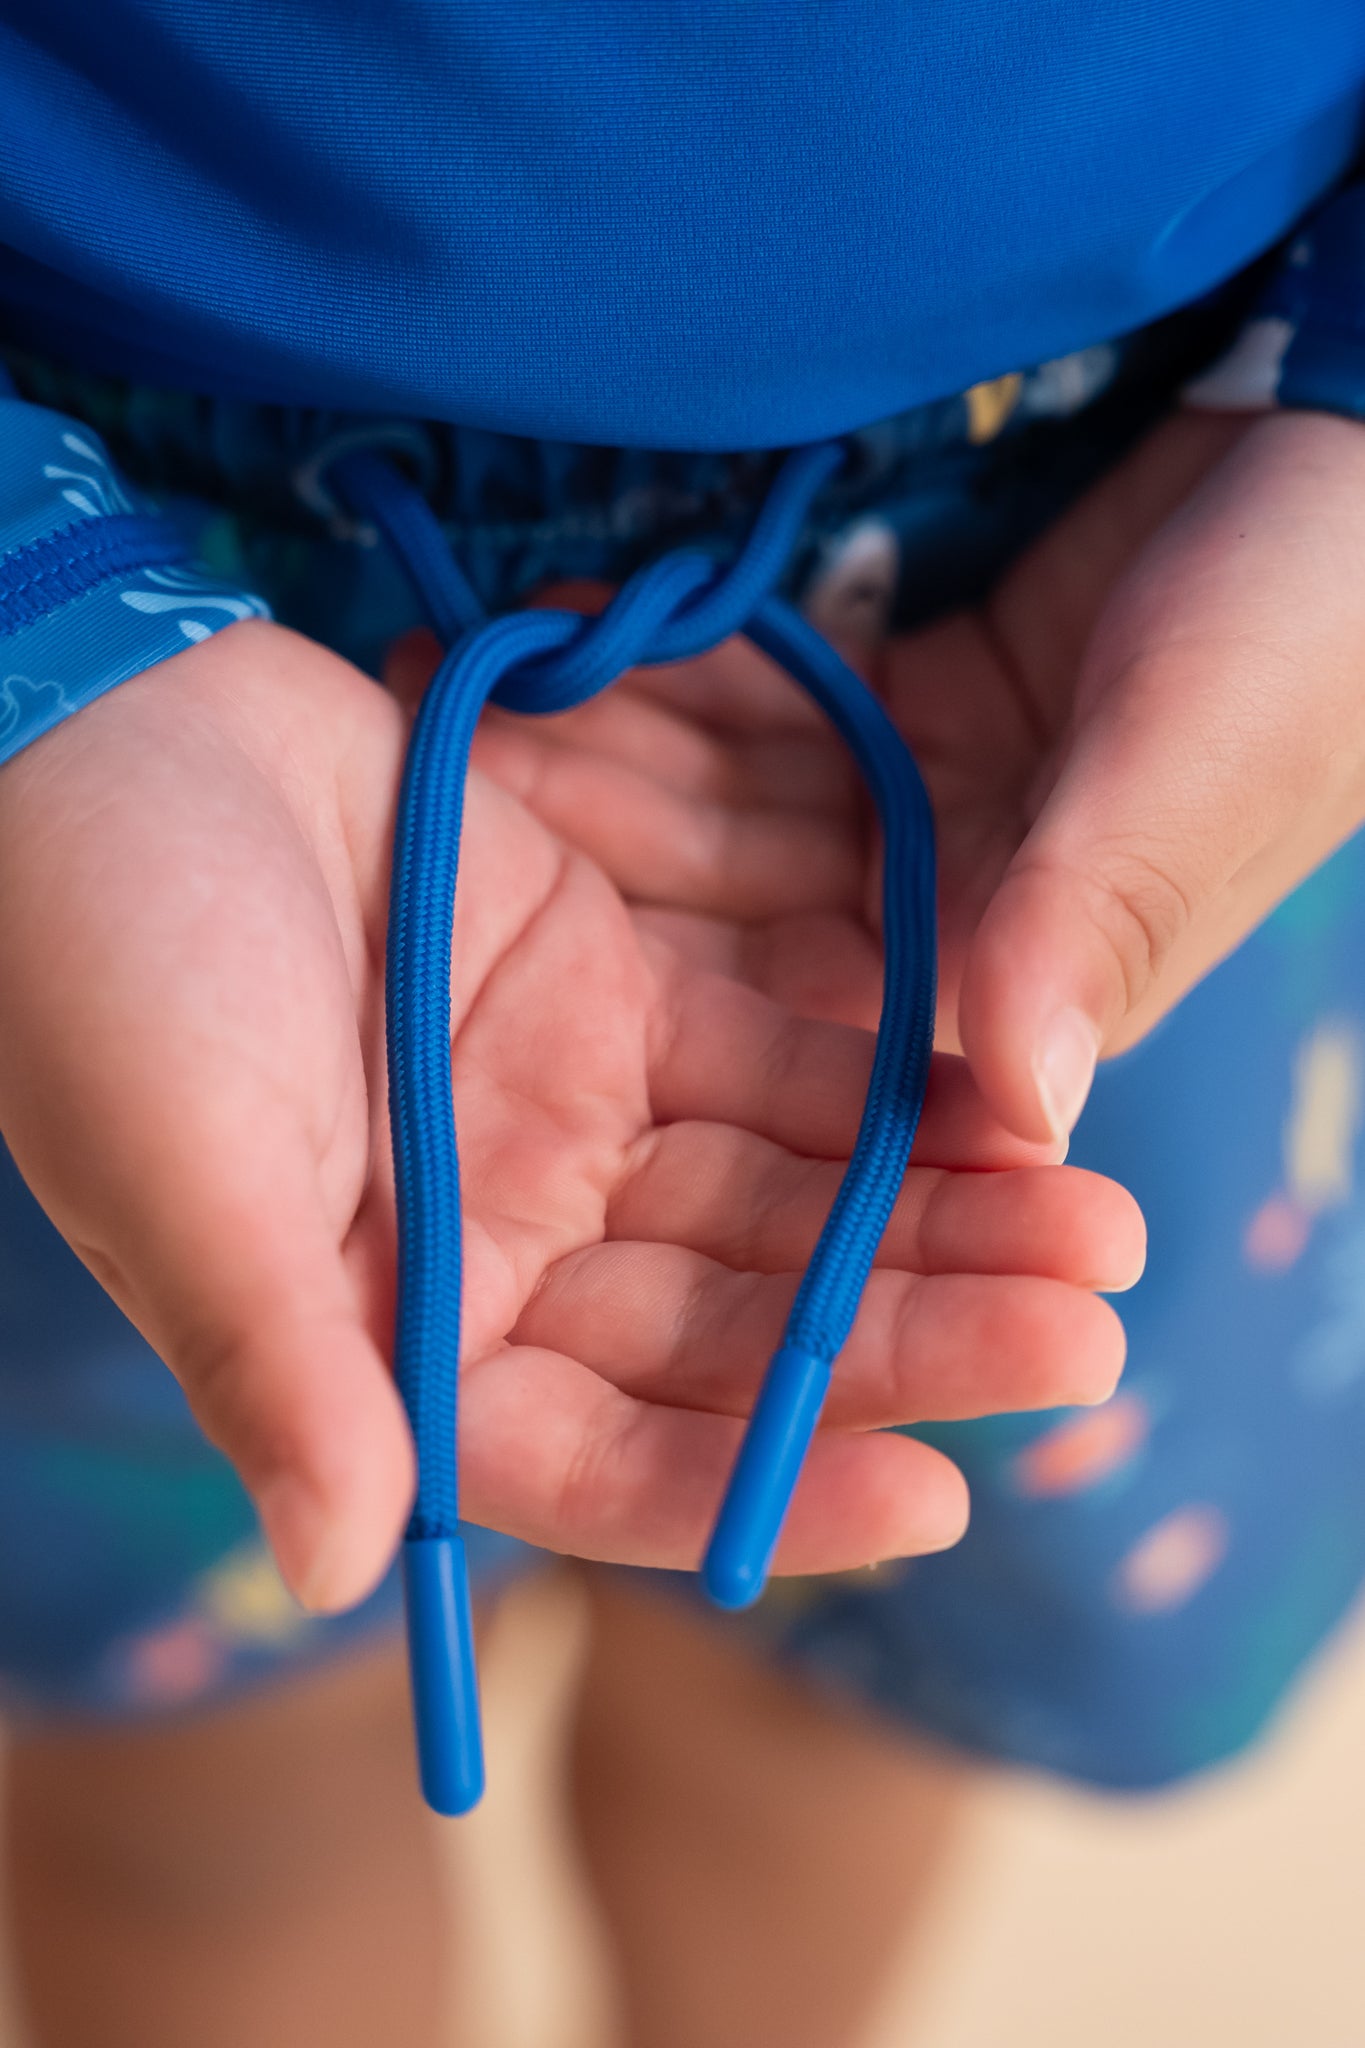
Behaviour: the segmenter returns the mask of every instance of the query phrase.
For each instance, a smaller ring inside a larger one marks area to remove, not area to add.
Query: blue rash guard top
[[[153,381],[262,399],[424,416],[526,435],[661,448],[758,448],[816,439],[1138,325],[1206,290],[1277,240],[1344,171],[1358,146],[1365,95],[1365,7],[1357,0],[96,0],[0,0],[0,320],[11,339]]]

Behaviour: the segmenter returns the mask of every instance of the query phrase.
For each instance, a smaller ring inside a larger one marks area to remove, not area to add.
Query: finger
[[[156,671],[109,695],[5,769],[0,866],[12,880],[42,845],[40,867],[0,895],[0,952],[13,970],[0,979],[0,1125],[37,1200],[180,1379],[206,1432],[229,1454],[257,1502],[288,1579],[311,1605],[343,1606],[369,1590],[392,1554],[412,1490],[412,1454],[399,1403],[342,1247],[363,1193],[369,1147],[369,1102],[346,939],[292,814],[216,717],[205,714],[224,661],[237,694],[236,654],[215,639],[187,650],[169,729]],[[295,667],[293,646],[244,632],[247,677],[278,671],[307,708],[334,705],[337,663]],[[290,741],[304,746],[310,720],[301,712]],[[314,764],[298,762],[298,783],[307,790]]]
[[[767,998],[722,977],[678,970],[670,957],[659,958],[660,1002],[650,1050],[650,1100],[657,1122],[693,1120],[736,1125],[805,1155],[846,1161],[854,1143],[871,1071],[874,1043],[868,1031],[798,1018]],[[963,1060],[935,1054],[914,1151],[915,1161],[925,1165],[992,1168],[1038,1163],[1059,1156],[1055,1140],[1022,1140],[999,1124]]]
[[[1167,969],[1172,952],[1246,856],[1259,826],[1245,805],[1256,763],[1236,740],[1237,765],[1227,760],[1228,742],[1197,721],[1198,678],[1183,664],[1146,680],[1132,677],[1080,741],[1043,814],[1008,868],[968,949],[958,1005],[961,1041],[986,1094],[1008,1124],[1029,1136],[1068,1136],[1087,1100],[1101,1048],[1115,1044]]]
[[[840,746],[823,714],[787,673],[743,638],[734,638],[696,659],[636,671],[639,689],[724,733],[828,735],[831,751]]]
[[[930,1278],[884,1270],[871,1276],[853,1331],[839,1356],[823,1419],[830,1427],[862,1429],[1105,1400],[1116,1386],[1125,1353],[1123,1326],[1109,1304],[1058,1280],[952,1274]],[[557,1263],[526,1308],[512,1336],[518,1344],[554,1343],[636,1399],[739,1416],[749,1413],[798,1287],[798,1275],[739,1273],[683,1246],[617,1242],[586,1249]]]
[[[462,1376],[463,1513],[544,1548],[596,1559],[683,1570],[697,1568],[738,1450],[742,1426],[732,1418],[636,1401],[569,1357],[536,1347],[515,1345],[467,1366]],[[952,1463],[923,1444],[892,1434],[819,1430],[796,1490],[774,1568],[781,1573],[836,1571],[943,1548],[960,1539],[967,1520],[966,1485]]]
[[[1125,1190],[1100,1176],[1065,1167],[1020,1168],[1010,1172],[965,1173],[911,1167],[882,1239],[876,1263],[920,1274],[1029,1274],[1094,1288],[1122,1291],[1137,1282],[1145,1258],[1145,1237],[1140,1211]],[[795,1157],[770,1141],[731,1127],[690,1122],[672,1124],[653,1136],[636,1169],[610,1199],[605,1230],[609,1238],[685,1245],[742,1272],[785,1273],[805,1265],[829,1214],[844,1171],[841,1163]]]
[[[387,649],[382,675],[383,684],[409,715],[415,714],[425,690],[441,658],[441,646],[434,633],[426,627],[416,627],[398,637]]]
[[[187,1332],[183,1343],[168,1347],[168,1359],[204,1432],[233,1463],[255,1504],[282,1576],[304,1606],[318,1612],[342,1612],[371,1593],[395,1555],[410,1509],[416,1472],[409,1432],[386,1362],[354,1312],[300,1314],[295,1301],[281,1302],[243,1329],[226,1323]]]
[[[748,984],[800,1016],[875,1029],[882,996],[883,957],[879,945],[862,920],[846,912],[799,913],[751,924],[677,909],[649,908],[635,912],[636,925],[690,966]]]
[[[1065,730],[1084,649],[1110,592],[1154,533],[1246,429],[1246,422],[1183,413],[1163,423],[1028,549],[981,606],[892,639],[879,657],[875,679],[922,772],[934,804],[938,842],[940,934],[938,1042],[957,1049],[959,993],[967,955],[984,911],[1047,796],[1047,767]]]
[[[359,1301],[305,1153],[290,1159],[279,1144],[270,1148],[269,1174],[223,1172],[202,1200],[186,1194],[142,1218],[129,1290],[205,1433],[232,1462],[255,1503],[284,1577],[305,1605],[323,1612],[348,1607],[372,1590],[393,1556],[409,1509],[416,1470],[409,1430],[384,1356]],[[146,1289],[146,1276],[154,1276],[154,1305]]]
[[[1017,704],[1041,732],[1056,733],[1064,724],[1070,708],[1073,682],[1107,600],[1145,546],[1248,430],[1247,417],[1183,409],[1166,419],[1019,557],[982,612],[985,642],[1008,677]]]
[[[1009,801],[1021,764],[1035,754],[1040,725],[1014,667],[990,629],[987,614],[962,612],[932,621],[924,628],[889,639],[879,658],[875,677],[877,689],[910,748],[933,797],[936,815],[952,815],[966,803]]]
[[[1365,638],[1365,557],[1340,497],[1344,478],[1365,490],[1365,438],[1352,423],[1302,417],[1251,433],[1150,546],[1092,640],[1067,757],[1033,826],[986,910],[963,969],[961,1039],[988,1098],[1008,1125],[1031,1137],[1069,1132],[1087,1096],[1098,1054],[1132,1042],[1361,820],[1358,650]]]
[[[675,905],[746,919],[764,918],[801,908],[859,907],[864,889],[865,848],[861,821],[779,807],[758,809],[683,794],[637,768],[601,752],[544,741],[520,721],[504,720],[489,724],[479,735],[476,764],[563,838],[589,855],[638,901]]]
[[[173,1370],[205,1435],[230,1459],[254,1501],[285,1579],[306,1606],[326,1611],[350,1606],[370,1592],[391,1560],[407,1514],[415,1479],[411,1440],[393,1382],[338,1244],[338,1233],[305,1146],[291,1144],[252,1115],[260,1151],[253,1161],[217,1116],[184,1117],[122,1150],[118,1184],[83,1192],[101,1221],[80,1218],[72,1235],[88,1264]],[[72,1228],[58,1197],[55,1219]]]
[[[547,717],[528,718],[490,708],[480,726],[479,743],[487,756],[480,764],[496,775],[505,759],[508,773],[534,785],[534,769],[522,765],[513,745],[579,750],[636,770],[644,779],[704,805],[859,816],[857,773],[844,747],[819,735],[715,733],[681,710],[655,701],[640,687],[638,670],[570,711]]]

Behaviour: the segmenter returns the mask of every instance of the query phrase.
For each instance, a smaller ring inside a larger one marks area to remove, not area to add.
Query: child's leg
[[[38,2048],[341,2048],[431,2048],[444,2038],[442,1924],[433,1832],[416,1793],[401,1660],[394,1652],[369,1652],[270,1690],[254,1700],[172,1725],[32,1735],[14,1742],[8,1798],[8,1848],[17,1968]]]
[[[629,2041],[639,2048],[854,2048],[950,1846],[971,1780],[969,1771],[829,1707],[811,1689],[761,1661],[753,1646],[699,1611],[596,1574],[593,1591],[595,1635],[582,1698],[576,1752],[579,1811],[586,1852],[617,1947]]]

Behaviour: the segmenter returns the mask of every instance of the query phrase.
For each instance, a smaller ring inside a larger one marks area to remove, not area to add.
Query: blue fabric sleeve
[[[176,522],[134,495],[116,473],[98,436],[84,424],[0,394],[0,763],[103,693],[240,618],[270,615],[262,599],[223,583],[194,561],[191,544]]]
[[[1215,410],[1314,409],[1365,419],[1365,179],[1350,184],[1304,222],[1288,244],[1255,309],[1228,353],[1185,390],[1185,402],[1193,406]]]

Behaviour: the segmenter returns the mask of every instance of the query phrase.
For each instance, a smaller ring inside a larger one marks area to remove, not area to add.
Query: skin
[[[0,770],[0,1128],[46,1211],[179,1376],[203,1427],[238,1465],[288,1580],[310,1606],[341,1607],[364,1594],[392,1555],[410,1500],[413,1452],[387,1366],[394,1256],[380,1020],[389,833],[407,721],[399,703],[342,661],[280,627],[248,620],[112,692]],[[465,1186],[464,1507],[473,1519],[578,1555],[678,1567],[696,1563],[753,1394],[855,1130],[872,1047],[865,1031],[800,1019],[761,993],[688,961],[630,913],[617,887],[490,778],[472,779],[455,937],[452,1066]],[[1087,1288],[1131,1284],[1143,1262],[1141,1219],[1120,1189],[1049,1163],[1057,1148],[1003,1132],[958,1060],[938,1063],[917,1155],[791,1517],[779,1565],[792,1572],[842,1568],[955,1541],[968,1512],[961,1476],[927,1446],[872,1431],[889,1422],[1105,1397],[1122,1366],[1122,1328]]]
[[[1043,1165],[1064,1125],[1038,1091],[1037,1048],[1051,1016],[1075,1009],[1109,1050],[1131,1042],[1365,817],[1359,674],[1365,617],[1359,518],[1365,438],[1349,423],[1304,417],[1262,421],[1173,418],[1023,560],[983,607],[892,643],[873,671],[932,786],[943,858],[944,1041],[966,1043],[981,1093],[958,1062],[940,1061],[917,1162],[794,1520],[785,1561],[810,1568],[941,1540],[961,1507],[950,1470],[906,1443],[857,1437],[872,1421],[1101,1392],[1116,1362],[1108,1313],[1077,1291],[1140,1257],[1137,1221],[1109,1186]],[[458,913],[455,1066],[473,1245],[465,1468],[481,1517],[595,1554],[689,1560],[854,1115],[876,1003],[875,852],[848,764],[784,683],[737,646],[698,664],[636,678],[561,721],[488,720],[469,827]],[[294,1583],[326,1602],[358,1588],[395,1532],[411,1471],[383,1360],[392,1263],[376,1013],[385,842],[402,715],[352,671],[270,627],[239,627],[120,691],[0,773],[0,1122],[49,1210],[182,1374],[202,1417],[256,1487]],[[946,1819],[907,1764],[738,1665],[727,1690],[714,1648],[605,1586],[576,1756],[584,1835],[620,1941],[627,1999],[642,2042],[697,2037],[676,2000],[706,1991],[686,1952],[704,1941],[746,2040],[838,2032],[783,1944],[802,1913],[867,1894],[860,1967],[826,1995],[852,2013],[896,1931],[881,1910],[929,1869]],[[28,1753],[19,1815],[46,1904],[25,1952],[31,1985],[83,1889],[53,1862],[71,1758]],[[774,1885],[771,1844],[786,1829],[782,1893],[733,1956],[715,1944],[740,1925],[695,1820],[729,1767],[755,1808],[740,1898]],[[200,1815],[192,1853],[272,1843],[265,1808],[238,1782],[228,1815]],[[145,1866],[147,1789],[167,1752],[161,1737],[132,1813],[98,1847],[109,1871]],[[670,1698],[714,1707],[690,1752],[653,1745]],[[126,1758],[99,1753],[81,1814],[97,1828]],[[413,639],[392,663],[399,698],[418,694],[431,651]],[[159,1934],[149,1911],[106,1944],[121,1969]],[[243,2010],[263,2012],[256,1934],[241,1949]],[[277,1481],[305,1491],[300,1521],[270,1503]],[[527,1020],[554,1004],[553,1061]],[[363,1776],[358,1758],[326,1771],[327,1787]],[[845,1027],[808,1036],[791,1012]],[[300,1983],[294,1924],[280,1947]],[[123,1876],[99,1909],[123,1915]],[[345,1871],[376,1868],[359,1843]]]
[[[899,1972],[951,1864],[976,1771],[947,1752],[928,1750],[758,1655],[752,1643],[686,1602],[647,1597],[634,1585],[597,1573],[590,1582],[594,1631],[575,1723],[573,1784],[581,1843],[594,1889],[607,1917],[623,2015],[622,2042],[640,2048],[828,2048],[863,2042],[893,1971]]]
[[[1019,560],[984,602],[860,656],[915,753],[935,804],[941,868],[942,1043],[964,1046],[985,1099],[1009,1129],[1032,1139],[1068,1134],[1087,1094],[1096,1056],[1130,1046],[1365,819],[1365,527],[1365,431],[1354,421],[1309,414],[1233,418],[1189,412],[1170,417]],[[809,706],[758,655],[736,644],[714,665],[641,673],[603,699],[554,721],[491,719],[480,744],[483,767],[596,859],[691,959],[743,977],[810,1014],[870,1022],[878,999],[873,850],[853,773]],[[1045,1094],[1048,1040],[1061,1016],[1070,1070]],[[400,685],[412,692],[431,655],[414,639],[395,658]]]
[[[599,2016],[594,2048],[820,2048],[861,2039],[873,2005],[952,1854],[972,1772],[806,1688],[689,1602],[647,1594],[639,1581],[591,1570],[582,1578],[591,1620],[571,1696],[535,1647],[551,1588],[523,1592],[511,1642],[496,1626],[480,1645],[494,1767],[488,1806],[453,1845],[420,1801],[413,1772],[406,1667],[400,1645],[364,1651],[202,1712],[136,1723],[14,1727],[8,1733],[1,1834],[10,1910],[7,1943],[28,2042],[62,2048],[374,2048],[489,2047],[526,2033],[526,2013],[505,1991],[499,1960],[511,1939],[531,1976],[545,1972],[553,1927],[539,1870],[559,1815],[543,1811],[546,1771],[560,1772],[573,1834],[551,1857],[602,1917],[619,2025]],[[526,1732],[504,1722],[512,1692],[548,1683],[552,1749],[528,1753]],[[545,2048],[583,2042],[585,2018],[569,1999],[551,2021],[537,2000]]]
[[[207,1713],[170,1722],[15,1730],[7,1750],[3,1839],[11,1920],[7,1932],[29,2040],[46,2048],[279,2048],[372,2048],[377,2041],[428,2048],[449,2042],[450,1975],[463,1961],[441,1886],[436,1828],[415,1787],[402,1653],[395,1650],[362,1654]]]

